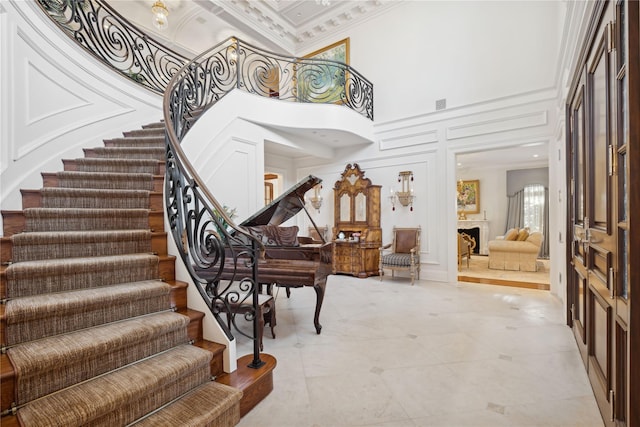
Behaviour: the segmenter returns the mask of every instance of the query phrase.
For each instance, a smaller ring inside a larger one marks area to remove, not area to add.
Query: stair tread
[[[198,402],[205,401],[208,408],[225,399],[213,397],[213,390],[225,390],[234,396],[228,406],[232,413],[238,414],[240,391],[217,384],[208,385],[209,375],[222,373],[222,359],[226,346],[202,340],[202,323],[205,313],[187,308],[187,282],[175,280],[175,256],[167,254],[162,185],[166,152],[164,122],[149,123],[149,130],[139,129],[102,141],[104,146],[84,149],[84,158],[64,160],[64,171],[42,172],[43,188],[21,190],[24,210],[1,211],[10,218],[9,232],[2,237],[2,261],[15,263],[0,266],[0,294],[9,301],[0,308],[0,334],[5,343],[8,336],[35,324],[43,325],[44,336],[23,335],[32,341],[14,342],[0,358],[1,400],[2,411],[8,409],[16,395],[23,404],[15,416],[3,417],[2,424],[45,425],[52,422],[64,425],[92,423],[127,424],[150,411],[155,413],[141,421],[140,425],[157,425],[158,420],[184,421],[184,411],[191,411],[189,418],[206,424],[215,414],[200,414]],[[158,333],[151,320],[159,316],[181,318],[176,327]],[[89,365],[109,366],[109,371],[97,368],[85,377],[72,376],[68,384],[58,379],[68,372],[90,371]],[[29,353],[30,364],[14,366],[9,358],[39,347],[37,353]],[[115,220],[106,215],[113,205],[122,219]],[[50,372],[58,386],[41,386],[48,381],[45,372]],[[43,387],[47,390],[37,397],[24,390]],[[71,320],[85,322],[85,329],[73,330]],[[146,359],[136,359],[144,347],[150,349]],[[124,283],[111,283],[126,277],[135,279]],[[32,381],[21,373],[24,368],[31,373]],[[198,346],[181,344],[188,340],[196,341]],[[54,344],[65,343],[62,350],[54,349]],[[46,354],[52,357],[46,364],[41,358]],[[178,313],[169,311],[171,305],[177,305]],[[126,355],[135,348],[131,361]],[[115,359],[115,367],[104,361]],[[52,330],[59,331],[54,335],[45,335]],[[44,219],[42,226],[32,225]]]
[[[191,345],[183,345],[121,369],[70,387],[27,404],[18,411],[18,417],[23,425],[49,425],[48,420],[55,419],[57,425],[75,425],[87,423],[113,411],[119,410],[121,405],[136,400],[141,396],[161,392],[171,384],[174,380],[193,372],[204,365],[208,369],[211,353]]]
[[[208,425],[219,417],[224,416],[230,419],[229,425],[234,425],[241,419],[238,409],[229,414],[223,413],[234,407],[242,396],[242,391],[216,382],[210,381],[193,390],[178,400],[143,419],[133,424],[134,427],[152,427],[160,425],[175,426],[183,424],[185,419],[189,420],[192,425]]]

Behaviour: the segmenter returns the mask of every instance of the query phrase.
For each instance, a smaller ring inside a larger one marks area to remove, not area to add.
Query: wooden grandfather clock
[[[333,241],[333,274],[348,274],[362,278],[379,274],[379,249],[382,244],[382,231],[380,227],[381,195],[381,186],[372,184],[370,180],[364,177],[364,172],[360,170],[358,164],[348,164],[334,187],[334,226],[332,235]]]

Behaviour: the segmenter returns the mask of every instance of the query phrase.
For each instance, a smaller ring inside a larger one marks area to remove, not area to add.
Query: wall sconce
[[[411,183],[412,183],[414,179],[412,171],[400,171],[398,177],[398,181],[400,184],[400,190],[394,192],[393,188],[391,188],[391,195],[389,196],[392,206],[392,210],[395,211],[395,205],[398,201],[403,207],[410,206],[410,211],[413,211],[413,202],[415,198],[414,189]]]
[[[322,184],[318,184],[313,187],[314,193],[314,195],[310,198],[308,200],[311,204],[317,211],[319,213],[320,213],[320,209],[322,205],[323,198],[320,195],[320,191],[322,188]]]
[[[152,22],[155,28],[159,30],[164,30],[168,25],[168,10],[162,1],[157,0],[151,8],[152,14],[153,12]]]

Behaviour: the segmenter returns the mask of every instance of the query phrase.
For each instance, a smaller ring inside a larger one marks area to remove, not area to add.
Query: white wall
[[[362,24],[336,33],[330,33],[309,51],[315,50],[346,37],[350,38],[350,64],[374,84],[375,102],[375,118],[377,122],[403,118],[435,110],[435,100],[447,98],[447,107],[453,108],[552,87],[556,80],[556,63],[561,33],[557,20],[563,6],[560,1],[405,1],[385,13]]]

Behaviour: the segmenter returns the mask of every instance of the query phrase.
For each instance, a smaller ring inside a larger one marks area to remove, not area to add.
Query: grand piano
[[[265,287],[270,295],[274,286],[285,287],[289,296],[290,288],[313,287],[316,293],[316,303],[314,317],[314,324],[317,334],[321,333],[322,327],[318,321],[325,293],[327,277],[332,271],[332,243],[323,241],[319,243],[307,243],[307,239],[297,236],[298,226],[280,227],[303,209],[317,231],[317,226],[306,209],[304,199],[305,193],[316,185],[322,182],[320,178],[309,175],[278,197],[272,202],[244,221],[240,225],[264,243],[265,251],[258,261],[257,280],[261,288]],[[226,279],[243,275],[251,276],[251,267],[239,262],[235,267],[233,265],[225,266],[221,278]]]

